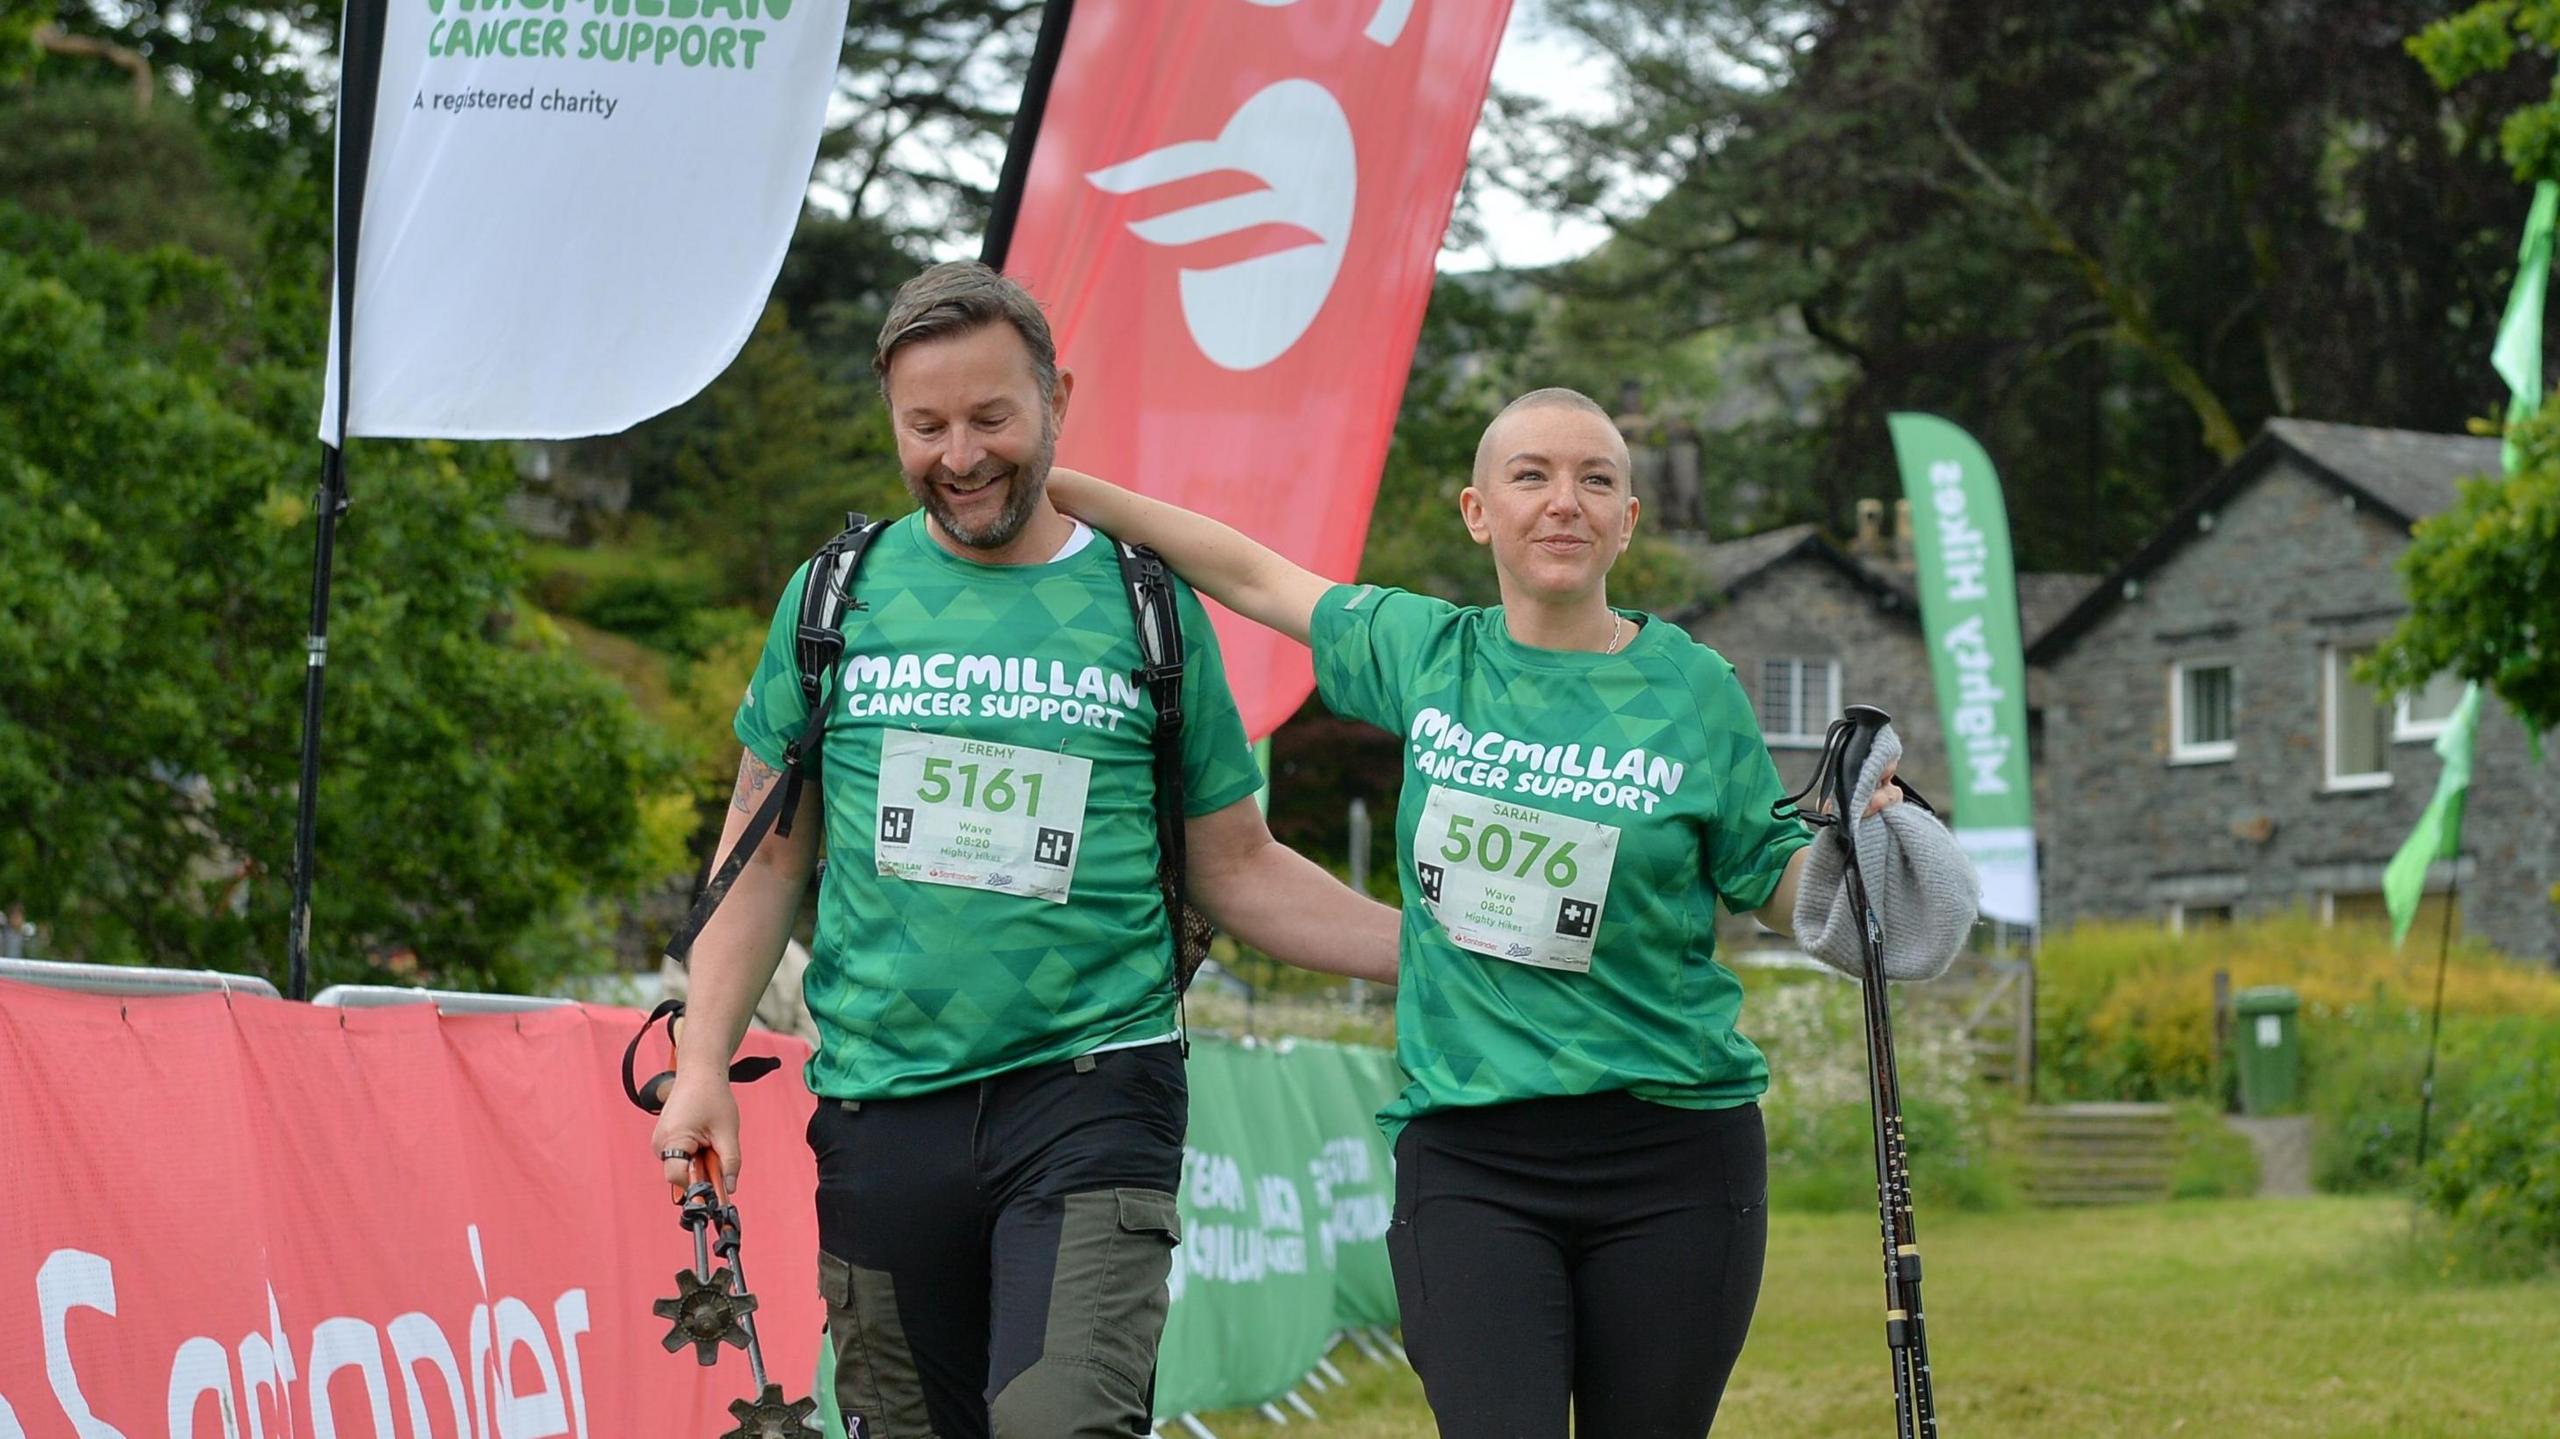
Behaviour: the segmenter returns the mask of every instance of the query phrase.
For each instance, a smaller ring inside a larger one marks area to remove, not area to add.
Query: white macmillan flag
[[[355,273],[350,435],[473,439],[560,438],[617,432],[692,397],[736,356],[758,320],[802,206],[835,77],[849,0],[388,0],[378,96]],[[334,299],[321,439],[335,440],[340,346]]]

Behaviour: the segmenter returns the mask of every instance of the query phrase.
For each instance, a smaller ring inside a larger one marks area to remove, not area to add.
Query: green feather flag
[[[2386,869],[2383,888],[2396,948],[2404,941],[2419,906],[2428,869],[2438,859],[2453,859],[2459,851],[2461,825],[2472,774],[2473,744],[2481,700],[2480,687],[2475,683],[2469,685],[2434,746],[2443,763],[2436,792],[2413,830]]]

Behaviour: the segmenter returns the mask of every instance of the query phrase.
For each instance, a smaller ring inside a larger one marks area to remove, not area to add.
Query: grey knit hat
[[[1883,969],[1888,980],[1930,980],[1944,973],[1963,949],[1978,915],[1979,880],[1972,864],[1945,825],[1921,806],[1905,801],[1854,823],[1859,869],[1883,936]],[[1807,953],[1856,978],[1864,973],[1859,923],[1846,891],[1844,823],[1818,832],[1799,882],[1793,917],[1798,945]],[[1853,792],[1850,814],[1863,814],[1886,769],[1898,761],[1903,745],[1889,724],[1877,733]]]

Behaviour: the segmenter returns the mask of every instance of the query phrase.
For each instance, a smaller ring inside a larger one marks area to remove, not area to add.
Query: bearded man
[[[734,1178],[742,1159],[727,1066],[793,928],[824,832],[827,852],[805,992],[821,1038],[805,1076],[819,1102],[808,1132],[818,1168],[819,1270],[842,1409],[868,1439],[1148,1434],[1188,1108],[1169,917],[1159,880],[1153,703],[1133,681],[1143,658],[1115,545],[1051,507],[1044,487],[1073,390],[1039,306],[1020,285],[976,263],[929,268],[896,294],[874,358],[915,512],[881,529],[862,559],[827,711],[812,724],[795,657],[805,566],[786,589],[734,727],[745,748],[720,858],[736,845],[795,738],[819,743],[819,783],[803,788],[790,832],[768,835],[695,943],[677,1076],[652,1141],[669,1181],[684,1181],[691,1156],[709,1147]],[[1253,796],[1261,784],[1200,602],[1175,581],[1185,649],[1179,726],[1188,893],[1211,919],[1249,945],[1310,968],[1393,983],[1398,918],[1271,839]]]

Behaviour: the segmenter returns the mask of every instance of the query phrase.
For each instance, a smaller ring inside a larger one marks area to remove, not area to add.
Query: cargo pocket
[[[822,1250],[819,1256],[819,1285],[826,1312],[828,1339],[835,1363],[835,1387],[838,1409],[849,1419],[861,1419],[864,1439],[929,1439],[933,1433],[913,1355],[899,1319],[893,1281],[888,1273],[858,1268]]]
[[[1106,1263],[1096,1266],[1102,1282],[1095,1298],[1092,1360],[1132,1384],[1150,1384],[1169,1303],[1168,1283],[1173,1251],[1179,1242],[1179,1224],[1174,1196],[1157,1190],[1119,1189],[1108,1192],[1113,1222],[1100,1236],[1109,1248]]]

